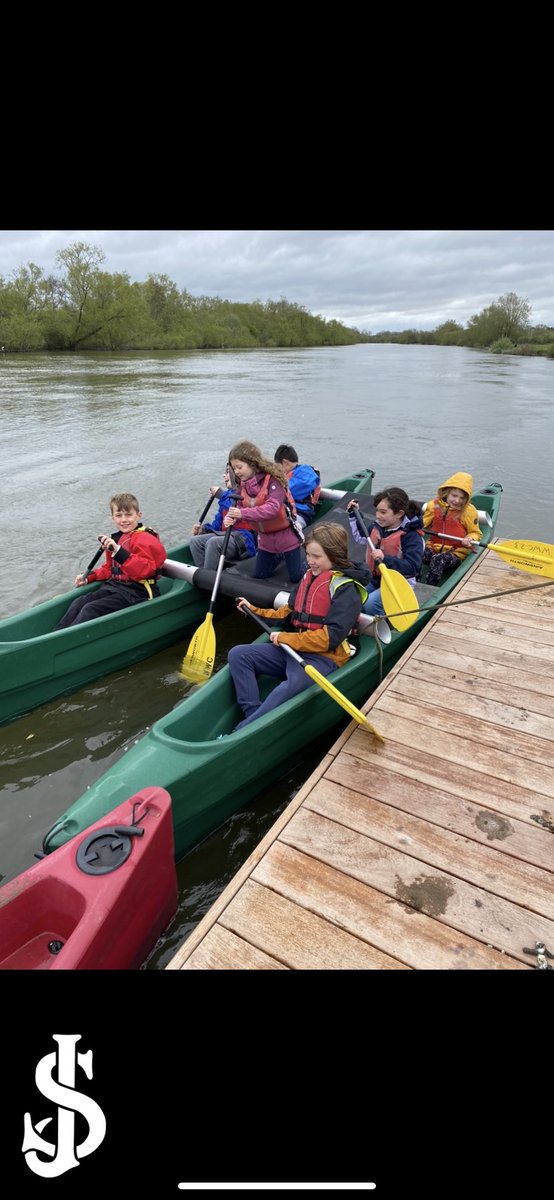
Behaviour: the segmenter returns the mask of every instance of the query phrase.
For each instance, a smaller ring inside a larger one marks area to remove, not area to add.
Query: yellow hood
[[[473,478],[471,474],[463,472],[456,472],[443,483],[439,489],[439,493],[448,488],[457,488],[462,490],[467,493],[468,499],[470,498],[473,491]]]

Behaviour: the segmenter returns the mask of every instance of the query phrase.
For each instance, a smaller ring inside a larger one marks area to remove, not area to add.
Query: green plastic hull
[[[292,759],[300,757],[313,740],[345,719],[343,710],[316,684],[238,733],[217,741],[219,733],[228,733],[241,717],[228,667],[224,667],[211,680],[164,717],[59,819],[46,836],[44,848],[51,852],[135,792],[147,786],[160,786],[171,792],[176,855],[179,859],[288,768]],[[359,708],[380,682],[380,654],[373,636],[360,637],[358,654],[331,676],[331,682]],[[383,673],[387,673],[434,613],[435,608],[422,612],[410,629],[400,634],[393,629],[390,644],[382,645]],[[482,544],[488,542],[493,534],[500,503],[501,487],[497,483],[471,497],[476,507],[489,513],[494,527],[485,529]],[[442,604],[475,560],[471,554],[426,602]]]
[[[148,657],[183,638],[187,630],[201,622],[207,611],[210,595],[185,580],[165,577],[160,580],[161,595],[154,599],[64,630],[54,632],[54,627],[74,598],[83,594],[83,589],[75,589],[24,612],[0,621],[0,725],[48,701]],[[368,469],[330,485],[333,489],[370,494],[374,472]],[[192,563],[189,547],[186,543],[170,550],[167,557],[175,562]],[[334,505],[331,499],[320,504],[320,513],[324,514]],[[92,584],[86,589],[92,592],[100,585]]]

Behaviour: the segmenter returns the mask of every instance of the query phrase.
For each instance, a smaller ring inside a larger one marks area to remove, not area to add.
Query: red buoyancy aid
[[[242,519],[233,521],[232,530],[234,532],[242,530],[240,529],[252,530],[252,523]],[[228,506],[221,509],[222,523],[222,532],[226,532],[223,523],[223,519],[227,514],[230,507],[238,503],[238,499],[236,496],[230,499]]]
[[[425,532],[430,533],[434,532],[438,533],[449,534],[454,537],[464,537],[468,536],[468,530],[463,524],[458,514],[450,509],[445,510],[435,499],[433,503],[433,520],[431,525],[427,526]],[[454,545],[450,546],[444,541],[435,541],[431,538],[428,543],[433,551],[437,552],[455,548]]]
[[[291,523],[284,504],[282,503],[276,516],[262,521],[250,520],[243,518],[244,527],[264,533],[275,532],[289,527]],[[241,496],[243,503],[243,507],[260,507],[266,502],[269,488],[269,483],[272,475],[266,474],[259,492],[254,496],[249,496],[243,484],[241,484]],[[287,486],[286,491],[286,499],[291,508],[295,521],[297,516],[294,501]]]
[[[306,572],[298,587],[294,601],[294,607],[290,619],[293,628],[307,630],[320,628],[325,622],[331,602],[330,582],[335,573],[328,569],[317,576],[313,576],[311,571]]]
[[[309,569],[299,584],[294,601],[294,607],[290,617],[290,622],[295,630],[317,630],[325,623],[334,594],[338,587],[346,583],[353,582],[361,593],[363,603],[367,598],[367,591],[358,581],[335,570],[327,570],[315,577]]]
[[[370,537],[374,547],[382,550],[384,554],[393,557],[402,557],[402,550],[401,543],[404,530],[402,527],[398,528],[383,536],[377,527],[373,527],[370,531]],[[369,542],[366,553],[366,560],[368,565],[376,576],[379,574],[378,568],[379,564],[375,565],[369,544]]]

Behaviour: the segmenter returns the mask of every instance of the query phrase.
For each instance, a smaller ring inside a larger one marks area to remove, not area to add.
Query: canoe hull
[[[157,787],[141,789],[85,831],[83,836],[69,842],[0,888],[0,970],[134,969],[140,967],[176,911],[178,899],[170,794]],[[114,863],[119,853],[122,862],[114,868]],[[104,866],[103,855],[113,860]]]
[[[157,784],[172,794],[176,858],[179,859],[289,767],[293,760],[301,758],[312,741],[345,719],[343,710],[316,684],[236,734],[217,740],[220,733],[228,734],[241,717],[228,667],[224,668],[161,720],[66,812],[46,836],[44,847],[47,851],[59,845],[137,788]],[[362,705],[381,680],[379,644],[371,636],[359,638],[359,652],[329,678],[357,707]],[[424,610],[411,628],[401,633],[392,630],[390,643],[381,646],[383,676],[393,666],[436,609]],[[475,560],[469,555],[451,577],[434,591],[433,603],[442,604]],[[478,507],[490,513],[495,524],[500,501],[500,484],[472,497]],[[494,530],[487,527],[483,541],[488,541]]]
[[[208,607],[209,595],[186,580],[169,576],[160,579],[161,595],[154,599],[67,629],[54,632],[54,627],[76,595],[83,595],[83,589],[75,589],[24,612],[0,621],[0,725],[44,703],[148,657],[183,638],[186,630],[202,622]],[[374,471],[368,469],[331,485],[336,489],[370,495]],[[185,543],[169,550],[168,559],[178,563],[192,563],[189,546]],[[322,503],[322,512],[333,506],[333,499]],[[87,590],[94,591],[99,585],[91,584]]]

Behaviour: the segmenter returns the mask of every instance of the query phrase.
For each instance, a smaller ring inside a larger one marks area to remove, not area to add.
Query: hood
[[[422,517],[419,513],[414,516],[409,518],[405,516],[402,521],[401,526],[403,529],[418,530],[423,528],[423,522]]]
[[[458,488],[466,492],[469,500],[473,491],[473,478],[471,474],[463,472],[456,472],[443,483],[439,490],[441,493],[444,488]]]
[[[368,582],[372,579],[372,573],[369,569],[366,564],[357,562],[348,568],[333,568],[336,570],[340,570],[345,577],[351,578],[362,584],[362,586],[366,586]]]

